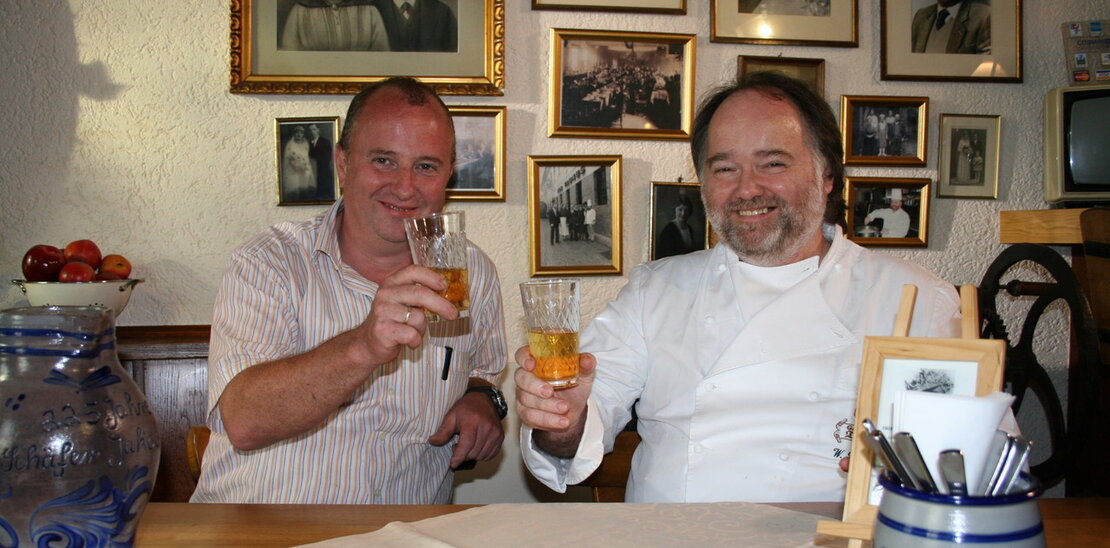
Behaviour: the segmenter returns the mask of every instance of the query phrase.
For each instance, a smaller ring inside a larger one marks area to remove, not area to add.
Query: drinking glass
[[[537,364],[533,373],[557,389],[571,387],[577,384],[579,372],[579,281],[567,279],[525,281],[519,285],[527,325],[529,346]]]
[[[414,263],[428,268],[440,274],[447,281],[447,287],[438,294],[451,302],[459,312],[459,318],[468,316],[469,305],[468,254],[463,211],[437,213],[422,217],[409,218],[405,220],[405,229]],[[439,321],[443,319],[438,314],[425,310],[426,316],[429,322]]]

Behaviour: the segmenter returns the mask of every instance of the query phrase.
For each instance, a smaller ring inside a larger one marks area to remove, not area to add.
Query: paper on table
[[[1001,392],[995,392],[982,397],[976,397],[916,391],[900,391],[894,395],[892,425],[894,432],[906,431],[912,434],[934,480],[939,487],[944,485],[937,468],[937,460],[940,452],[947,449],[958,449],[963,450],[967,485],[978,486],[985,468],[991,441],[1014,399],[1011,395]]]

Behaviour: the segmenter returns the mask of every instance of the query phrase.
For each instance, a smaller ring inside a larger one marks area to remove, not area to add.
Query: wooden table
[[[416,505],[383,506],[369,505],[266,505],[151,503],[147,507],[140,521],[136,542],[137,547],[188,546],[285,547],[374,531],[393,521],[411,522],[473,508],[473,505],[420,506]],[[1091,499],[1042,499],[1040,503],[1048,547],[1110,547],[1110,498]],[[826,503],[798,503],[775,505],[796,510],[829,516],[840,515],[836,506]]]

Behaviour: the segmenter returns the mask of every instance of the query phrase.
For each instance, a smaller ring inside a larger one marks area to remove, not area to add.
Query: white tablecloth
[[[393,522],[377,531],[304,545],[319,548],[340,548],[365,546],[419,548],[472,547],[479,548],[521,546],[546,547],[685,546],[800,547],[825,547],[846,546],[846,540],[815,534],[817,521],[824,517],[760,504],[730,502],[726,503],[648,504],[600,503],[493,504],[410,523]]]

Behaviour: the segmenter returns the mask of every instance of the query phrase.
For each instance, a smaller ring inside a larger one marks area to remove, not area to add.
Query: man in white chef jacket
[[[521,445],[526,465],[537,478],[557,492],[584,480],[594,471],[635,408],[641,442],[635,453],[625,499],[630,502],[783,501],[841,501],[846,480],[839,463],[849,452],[863,337],[891,335],[903,284],[915,284],[919,290],[910,335],[955,338],[959,332],[959,301],[954,287],[912,263],[862,248],[843,237],[843,171],[840,132],[829,106],[806,85],[777,73],[757,73],[706,98],[695,119],[691,149],[710,223],[723,242],[712,249],[638,265],[617,297],[582,333],[582,377],[577,387],[556,391],[530,373],[535,364],[526,346],[517,351],[516,408],[522,420]]]

